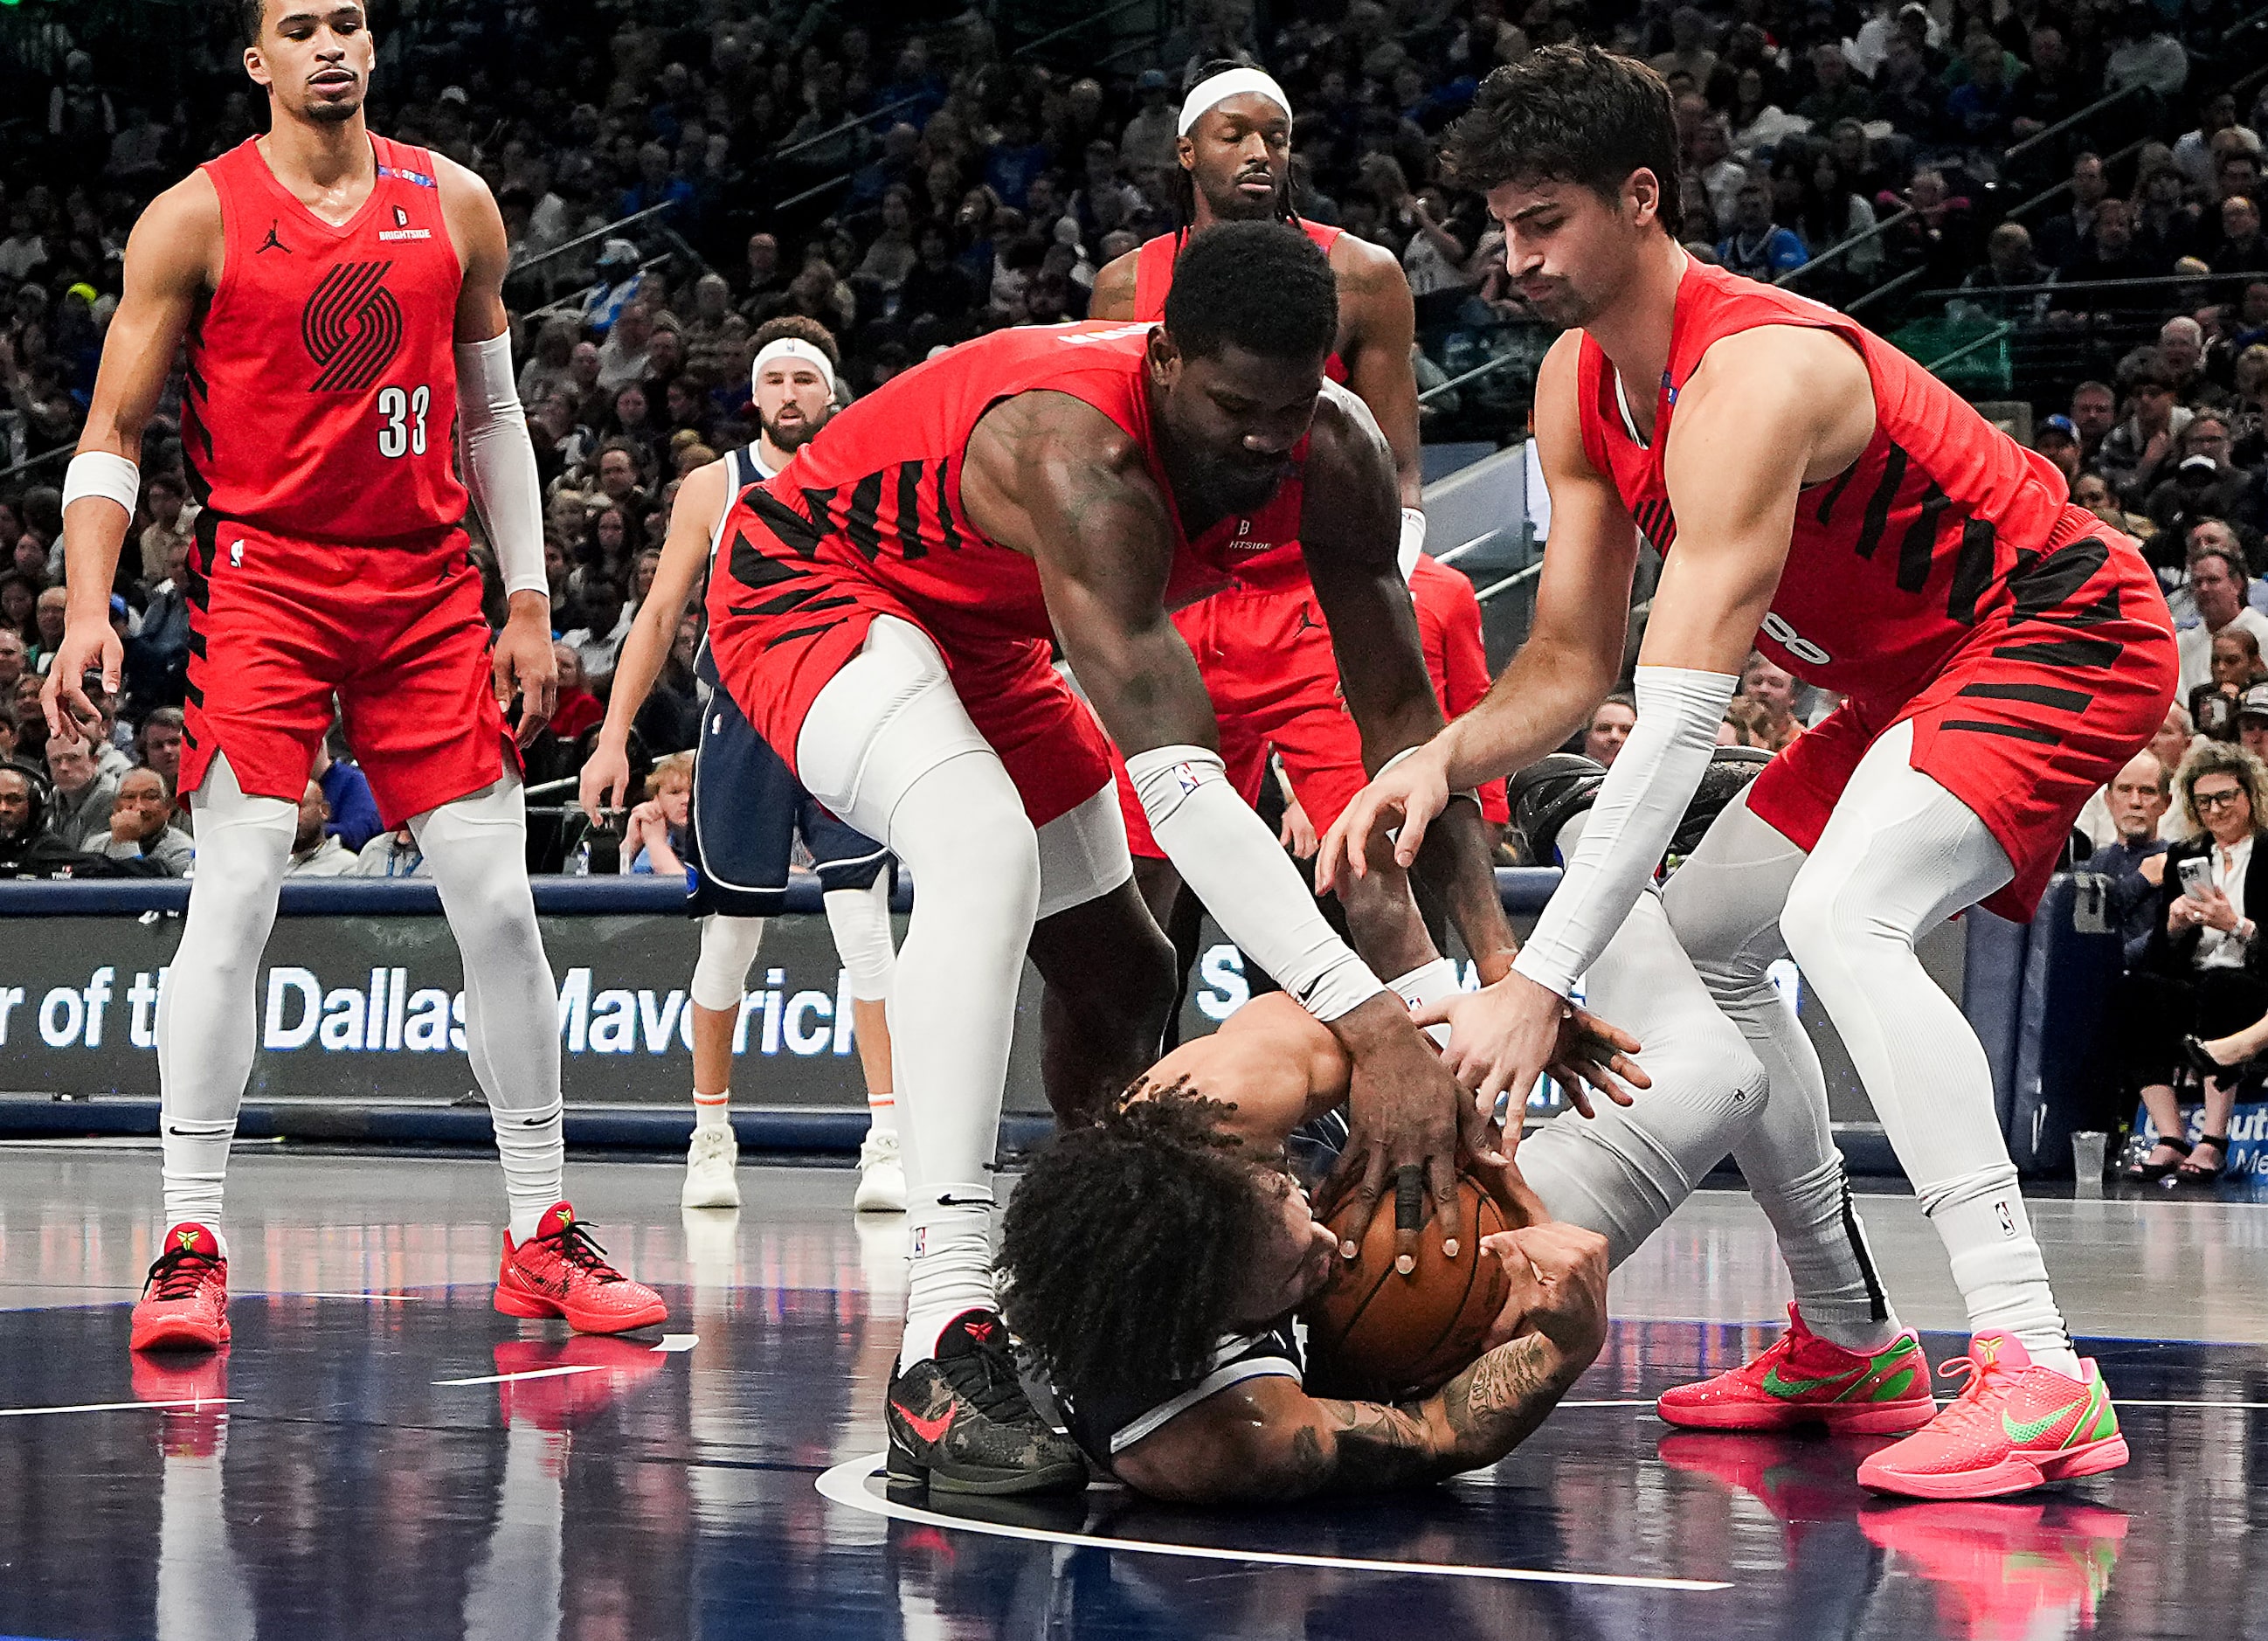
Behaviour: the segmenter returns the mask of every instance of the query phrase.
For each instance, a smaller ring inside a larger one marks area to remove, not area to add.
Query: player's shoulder
[[[1135,316],[1141,247],[1138,247],[1110,261],[1097,272],[1089,303],[1089,318],[1100,320],[1130,320]]]
[[[1689,416],[1693,401],[1718,400],[1727,407],[1751,409],[1771,405],[1814,409],[1825,415],[1843,394],[1870,391],[1870,374],[1863,354],[1836,330],[1792,318],[1786,323],[1763,323],[1728,332],[1708,344],[1679,391],[1679,405]]]
[[[202,166],[152,198],[132,229],[125,252],[129,268],[136,276],[187,295],[194,286],[212,283],[221,264],[226,231],[225,212],[217,185]]]
[[[446,210],[466,207],[477,210],[483,206],[492,212],[497,210],[490,185],[480,173],[436,151],[424,151],[432,168],[432,175]]]
[[[1326,254],[1343,292],[1360,296],[1398,287],[1407,291],[1408,278],[1398,258],[1390,250],[1352,233],[1342,232],[1333,241]]]
[[[138,219],[135,232],[169,236],[221,232],[225,223],[219,188],[206,167],[201,166],[153,197]]]

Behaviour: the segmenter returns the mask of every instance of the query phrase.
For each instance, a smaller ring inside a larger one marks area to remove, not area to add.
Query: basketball
[[[1511,1227],[1502,1210],[1482,1185],[1469,1175],[1460,1178],[1454,1232],[1459,1251],[1454,1260],[1444,1255],[1445,1228],[1439,1225],[1429,1197],[1414,1270],[1406,1277],[1397,1274],[1394,1203],[1381,1202],[1355,1260],[1341,1262],[1331,1282],[1301,1313],[1308,1329],[1308,1384],[1320,1394],[1388,1402],[1430,1392],[1471,1362],[1507,1299],[1510,1285],[1499,1262],[1480,1248],[1483,1237]],[[1329,1221],[1335,1231],[1351,1216],[1351,1204],[1341,1208]]]

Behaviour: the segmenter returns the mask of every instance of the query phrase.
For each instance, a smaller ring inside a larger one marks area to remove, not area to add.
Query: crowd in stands
[[[747,369],[761,338],[785,328],[828,336],[847,397],[981,331],[1081,316],[1097,267],[1181,220],[1174,119],[1183,85],[1214,60],[1262,62],[1292,96],[1295,209],[1392,248],[1408,273],[1420,318],[1420,383],[1440,381],[1451,336],[1534,328],[1506,282],[1483,202],[1443,185],[1433,142],[1490,69],[1540,44],[1593,37],[1650,60],[1672,87],[1683,143],[1685,235],[1697,255],[1858,306],[1895,283],[1957,294],[1932,316],[2058,339],[2072,371],[2029,395],[2029,436],[2101,516],[2144,537],[2184,623],[2184,684],[2228,690],[2213,662],[2227,606],[2207,563],[2226,563],[2249,612],[2268,519],[2268,245],[2260,230],[2264,77],[2242,75],[2233,0],[1744,0],[1613,8],[1572,0],[1199,0],[1145,32],[1116,13],[1049,48],[1007,10],[865,13],[814,0],[707,0],[665,13],[611,0],[503,0],[476,8],[376,0],[372,127],[470,165],[495,188],[516,258],[507,293],[547,504],[546,549],[562,676],[561,713],[529,754],[533,782],[571,776],[603,711],[616,652],[649,584],[679,478],[755,434]],[[84,413],[133,218],[152,193],[259,127],[230,6],[167,11],[168,52],[150,54],[129,25],[44,11],[1,18],[0,221],[0,702],[2,832],[30,786],[39,846],[91,870],[180,871],[192,857],[174,794],[196,507],[167,398],[144,451],[144,497],[112,605],[128,660],[108,737],[91,758],[48,743],[35,694],[62,629],[60,463]],[[415,872],[415,843],[357,813],[342,756],[311,787],[300,828],[303,870]],[[636,730],[649,759],[694,741],[697,602]],[[1821,703],[1764,666],[1727,724],[1727,740],[1780,746]],[[671,829],[646,811],[623,860],[665,861]],[[1609,756],[1631,709],[1609,702],[1592,735]],[[0,872],[33,857],[19,836],[0,845]]]

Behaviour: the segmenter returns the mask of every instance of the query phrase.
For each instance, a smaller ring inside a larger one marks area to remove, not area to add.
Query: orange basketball
[[[1482,1237],[1510,1227],[1497,1201],[1468,1175],[1459,1181],[1454,1260],[1442,1253],[1445,1233],[1429,1203],[1414,1271],[1406,1277],[1395,1273],[1395,1216],[1390,1197],[1375,1212],[1356,1259],[1340,1262],[1331,1283],[1301,1311],[1308,1330],[1308,1387],[1321,1394],[1388,1402],[1430,1393],[1471,1363],[1509,1297],[1509,1283],[1498,1260],[1481,1252]],[[1329,1222],[1336,1231],[1351,1214],[1344,1207]]]

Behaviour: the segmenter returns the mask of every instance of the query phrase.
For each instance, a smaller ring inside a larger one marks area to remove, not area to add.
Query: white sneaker
[[[859,1159],[860,1179],[854,1198],[854,1210],[858,1212],[905,1212],[907,1204],[907,1189],[898,1137],[893,1134],[870,1137],[862,1143]]]
[[[688,1209],[738,1209],[740,1199],[734,1172],[737,1165],[737,1141],[731,1129],[696,1129],[688,1147],[685,1182],[681,1196],[681,1206]]]

